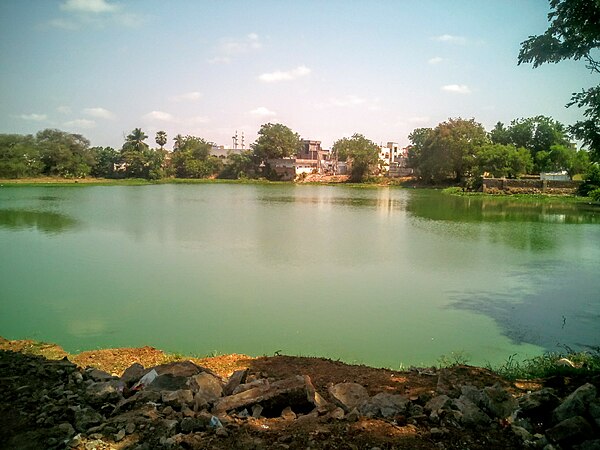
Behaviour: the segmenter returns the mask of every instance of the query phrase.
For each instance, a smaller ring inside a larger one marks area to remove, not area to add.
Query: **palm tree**
[[[184,138],[181,134],[177,134],[173,139],[175,141],[173,149],[176,150],[180,150],[184,143]]]
[[[160,146],[160,150],[163,150],[163,146],[167,143],[167,136],[166,132],[161,130],[156,133],[155,142]]]
[[[148,148],[148,144],[143,141],[149,137],[139,128],[135,128],[126,138],[126,141],[123,147],[129,149],[134,150],[140,152]]]

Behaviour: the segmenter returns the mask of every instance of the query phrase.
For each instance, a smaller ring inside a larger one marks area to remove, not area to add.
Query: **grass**
[[[548,203],[554,203],[558,202],[563,203],[590,203],[591,199],[588,197],[584,197],[573,195],[540,194],[492,194],[480,192],[475,192],[463,191],[463,189],[459,187],[450,187],[442,190],[444,194],[468,197],[493,198],[493,199],[518,200],[524,203],[537,203],[541,202]]]
[[[496,367],[488,366],[488,368],[503,377],[511,380],[522,379],[533,379],[557,376],[594,375],[600,375],[600,347],[596,347],[590,351],[575,352],[568,348],[566,353],[552,352],[521,361],[516,359],[516,354],[512,355],[502,364]]]

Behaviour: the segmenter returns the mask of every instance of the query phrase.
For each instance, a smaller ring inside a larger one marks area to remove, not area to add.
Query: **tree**
[[[55,176],[60,176],[68,178],[82,178],[89,174],[94,163],[94,159],[92,154],[89,150],[90,143],[86,138],[81,135],[68,133],[57,129],[46,129],[36,134],[36,144],[39,150],[44,167],[43,172],[48,175]]]
[[[39,151],[36,145],[35,139],[32,135],[4,134],[0,134],[0,178],[13,178],[34,177],[39,176],[44,166],[40,158]]]
[[[295,155],[299,150],[301,145],[300,136],[285,125],[277,123],[275,124],[268,123],[262,125],[258,133],[258,138],[251,146],[255,157],[263,163],[270,159],[289,157]]]
[[[494,143],[482,145],[477,151],[475,158],[475,166],[474,171],[478,176],[482,176],[486,172],[495,177],[506,177],[515,178],[531,170],[533,163],[530,153],[524,148],[517,149],[512,145],[506,145]]]
[[[481,146],[489,142],[488,134],[481,124],[472,119],[457,118],[441,123],[433,130],[424,143],[418,168],[422,178],[427,180],[442,181],[447,178],[453,178],[458,181],[471,174],[475,161],[475,154]]]
[[[133,151],[142,152],[148,148],[148,144],[143,141],[149,137],[139,128],[135,128],[126,138],[126,140],[123,146],[123,151]]]
[[[91,176],[96,177],[113,178],[115,175],[115,166],[119,161],[120,153],[111,147],[97,147],[92,147],[90,150],[94,158],[95,163],[94,164],[91,171]]]
[[[410,133],[408,137],[411,143],[411,144],[408,148],[408,165],[413,168],[418,168],[420,162],[423,149],[427,140],[433,132],[433,128],[417,128]]]
[[[550,25],[544,34],[537,36],[530,36],[526,41],[522,42],[517,64],[532,63],[534,68],[546,63],[557,63],[563,60],[570,59],[579,60],[584,59],[587,63],[587,68],[593,72],[600,74],[600,62],[595,60],[592,56],[592,52],[600,47],[600,2],[596,0],[550,0],[551,12],[547,15]],[[569,128],[575,137],[582,140],[589,148],[594,160],[600,161],[600,85],[573,94],[567,107],[574,105],[584,109],[585,120],[577,122]]]
[[[540,170],[546,172],[559,171],[566,170],[571,180],[574,175],[582,173],[586,171],[589,165],[589,154],[583,150],[578,151],[569,146],[559,145],[553,145],[549,151],[541,151],[536,154],[536,163]]]
[[[225,179],[238,179],[253,176],[255,171],[255,166],[251,149],[237,153],[228,153],[227,161],[224,166],[218,177]]]
[[[164,145],[167,143],[167,135],[165,131],[159,131],[156,133],[155,142],[160,146],[160,150],[163,150]]]
[[[221,161],[217,158],[209,154],[213,144],[201,138],[193,136],[187,136],[183,137],[178,135],[177,145],[172,156],[172,163],[175,170],[176,177],[183,178],[204,178],[219,173],[222,167]]]
[[[343,138],[335,142],[332,148],[332,152],[339,161],[349,161],[351,164],[350,181],[357,182],[361,182],[369,172],[370,168],[378,163],[379,159],[379,147],[373,142],[360,134],[355,134],[350,138]]]
[[[511,143],[511,137],[510,132],[505,126],[502,122],[497,122],[494,128],[490,131],[489,135],[490,139],[493,144],[498,144],[507,145]]]

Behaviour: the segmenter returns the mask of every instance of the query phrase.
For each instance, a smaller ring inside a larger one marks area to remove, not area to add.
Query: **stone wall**
[[[580,181],[563,181],[551,180],[529,179],[515,179],[493,178],[484,178],[482,189],[484,193],[505,193],[514,194],[518,193],[529,194],[536,194],[540,193],[553,194],[574,194],[581,183]]]

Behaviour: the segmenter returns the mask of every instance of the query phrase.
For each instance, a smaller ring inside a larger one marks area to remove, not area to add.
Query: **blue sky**
[[[582,117],[580,110],[564,107],[573,92],[598,83],[582,63],[569,61],[537,68],[516,65],[520,43],[530,35],[543,33],[547,28],[548,1],[542,0],[458,0],[322,1],[80,0],[1,0],[0,5],[0,133],[32,133],[50,127],[83,134],[95,145],[121,147],[125,135],[138,126],[152,137],[147,141],[153,145],[155,131],[166,130],[170,149],[174,134],[193,134],[229,147],[234,131],[244,132],[247,146],[254,141],[261,123],[282,122],[305,138],[321,140],[326,148],[338,139],[358,132],[378,143],[392,141],[408,144],[407,136],[414,128],[434,125],[451,117],[475,118],[489,130],[497,122],[543,114],[569,125]]]

